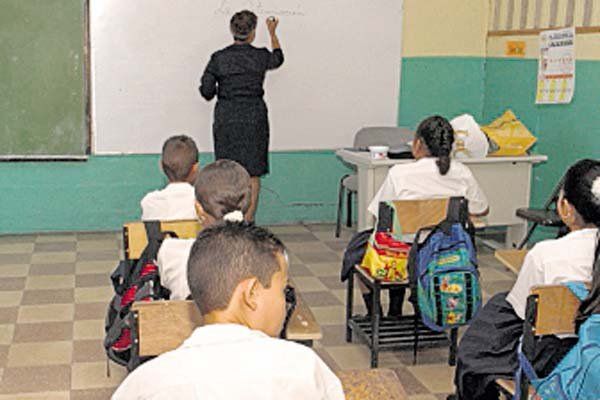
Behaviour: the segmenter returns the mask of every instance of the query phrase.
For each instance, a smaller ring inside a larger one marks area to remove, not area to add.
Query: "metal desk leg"
[[[372,326],[371,349],[371,368],[378,368],[379,343],[380,337],[379,339],[380,322],[381,318],[380,309],[381,286],[380,286],[379,282],[376,282],[372,290],[372,305],[371,320]]]
[[[352,317],[353,309],[353,303],[354,281],[354,270],[351,270],[349,278],[348,276],[347,285],[346,310],[346,341],[351,344],[352,340],[352,330],[350,326],[350,321]]]

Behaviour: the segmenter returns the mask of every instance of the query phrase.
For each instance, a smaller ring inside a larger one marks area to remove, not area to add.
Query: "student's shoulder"
[[[299,364],[304,363],[308,360],[314,360],[318,359],[318,355],[310,348],[292,341],[273,338],[267,338],[265,344],[277,350],[277,353],[271,353],[278,357],[283,356],[289,360],[293,360]]]

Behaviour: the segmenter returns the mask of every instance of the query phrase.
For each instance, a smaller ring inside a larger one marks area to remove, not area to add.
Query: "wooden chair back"
[[[202,316],[193,301],[177,300],[170,301],[136,302],[132,307],[135,320],[133,333],[136,337],[139,357],[155,356],[179,347],[191,334],[196,327],[202,325]]]
[[[423,227],[434,226],[438,224],[445,219],[447,215],[449,198],[443,198],[441,199],[417,200],[403,200],[393,201],[395,212],[395,217],[402,230],[402,234],[413,234]]]
[[[132,333],[137,340],[137,347],[134,352],[137,358],[156,356],[176,348],[186,339],[190,336],[194,329],[202,324],[202,317],[194,302],[190,300],[171,300],[167,301],[143,302],[135,302],[132,307],[134,318]],[[297,304],[288,324],[286,334],[288,340],[310,343],[314,340],[320,340],[322,336],[321,329],[311,311],[297,293]]]
[[[530,296],[534,296],[534,300],[536,304],[535,311],[535,317],[532,326],[534,335],[538,336],[545,335],[571,334],[575,332],[575,319],[580,302],[578,298],[565,285],[545,285],[533,287]]]
[[[408,397],[399,379],[394,371],[390,369],[371,369],[369,370],[358,370],[338,371],[337,375],[341,381],[344,391],[347,400],[376,400],[380,399],[393,400],[406,400]]]
[[[148,243],[145,227],[142,221],[124,223],[123,230],[123,238],[125,259],[130,260],[134,260],[139,259],[141,255]],[[191,239],[195,238],[202,228],[200,222],[196,220],[181,220],[177,221],[167,221],[161,222],[161,232],[172,232],[176,234],[178,238],[187,239]]]

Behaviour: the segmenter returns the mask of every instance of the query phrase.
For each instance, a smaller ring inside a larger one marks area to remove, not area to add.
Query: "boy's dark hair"
[[[161,161],[164,173],[168,178],[170,182],[183,182],[188,178],[193,166],[198,163],[198,149],[193,139],[185,135],[170,136],[165,142],[162,149],[162,157]]]
[[[223,159],[207,165],[197,173],[195,184],[194,183],[196,199],[207,213],[218,220],[222,219],[224,215],[238,210],[244,213],[248,210],[250,203],[251,190],[250,183],[250,177],[248,173],[241,165],[234,161]]]
[[[244,10],[234,14],[230,21],[230,30],[233,35],[235,40],[241,41],[245,41],[250,35],[252,31],[256,28],[257,24],[257,16],[252,12],[248,10]]]
[[[270,287],[273,274],[281,269],[277,255],[285,253],[285,247],[281,241],[269,231],[246,222],[239,223],[225,222],[200,232],[191,250],[187,269],[188,283],[192,297],[203,315],[213,311],[226,309],[238,284],[244,280],[255,276],[265,288]]]
[[[427,118],[420,123],[416,131],[416,138],[421,139],[428,149],[431,156],[438,158],[437,163],[441,175],[445,175],[448,171],[450,167],[450,156],[454,139],[454,131],[452,126],[447,119],[439,115],[435,115]]]

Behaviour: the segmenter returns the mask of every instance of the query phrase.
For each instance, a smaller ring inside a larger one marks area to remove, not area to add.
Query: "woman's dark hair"
[[[430,155],[438,158],[437,163],[441,175],[445,175],[448,171],[450,167],[450,156],[454,139],[454,131],[448,120],[441,116],[436,115],[427,118],[420,123],[416,131],[415,137],[421,140],[425,145],[429,151]]]
[[[206,166],[198,172],[195,183],[195,194],[197,200],[206,212],[217,220],[220,220],[227,214],[234,211],[240,211],[245,214],[248,209],[250,204],[251,189],[250,186],[250,177],[248,173],[241,165],[234,161],[223,159],[210,164]]]
[[[252,12],[248,10],[244,10],[234,14],[230,21],[230,30],[233,35],[235,40],[240,41],[245,41],[250,35],[257,25],[257,16]]]
[[[574,207],[585,223],[600,227],[600,161],[588,159],[584,159],[579,161],[570,167],[565,175],[563,186],[563,197]],[[593,313],[600,313],[600,235],[598,235],[596,244],[592,274],[592,288],[587,298],[583,300],[579,308],[576,321],[578,326],[587,319],[588,316]]]

